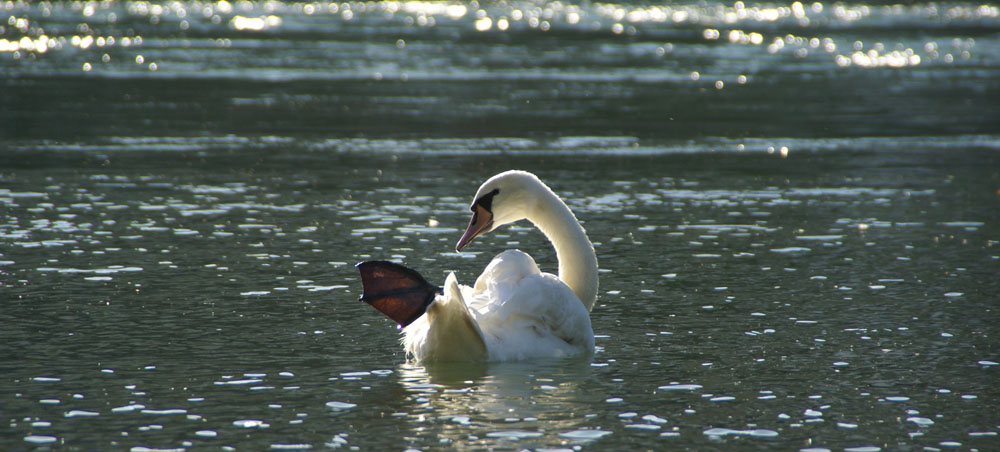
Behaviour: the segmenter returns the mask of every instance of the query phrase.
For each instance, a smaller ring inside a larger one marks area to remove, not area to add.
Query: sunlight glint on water
[[[514,226],[491,235],[466,256],[448,252],[466,214],[452,184],[446,157],[426,163],[406,157],[381,174],[419,183],[355,191],[377,171],[364,163],[357,178],[326,168],[269,177],[267,182],[228,176],[212,184],[185,178],[185,165],[173,166],[161,157],[159,169],[140,178],[58,177],[63,183],[34,193],[15,186],[3,194],[8,210],[4,270],[20,281],[4,289],[22,303],[6,316],[23,332],[12,350],[84,346],[91,337],[133,345],[82,349],[74,355],[38,361],[28,355],[6,361],[15,389],[5,405],[32,415],[11,425],[28,444],[59,440],[140,445],[231,444],[250,431],[249,441],[279,448],[310,444],[420,444],[452,447],[577,444],[746,441],[797,443],[830,427],[869,436],[897,428],[917,428],[935,444],[974,424],[964,441],[988,447],[994,427],[959,415],[995,397],[986,381],[996,357],[978,353],[976,334],[991,327],[960,314],[978,309],[991,284],[966,261],[997,265],[996,253],[970,244],[996,233],[995,222],[931,218],[927,208],[959,193],[942,181],[900,189],[878,178],[833,187],[799,175],[794,187],[778,188],[751,175],[728,180],[673,159],[683,169],[666,176],[614,156],[600,163],[612,171],[607,180],[590,184],[538,167],[583,218],[601,257],[603,293],[593,314],[599,348],[594,358],[562,362],[423,367],[403,364],[393,325],[355,301],[358,281],[347,263],[367,258],[398,258],[437,281],[454,268],[466,282],[505,242],[533,250],[542,267],[553,268],[552,255],[534,229]],[[347,426],[361,418],[372,432],[406,430],[411,434],[360,435]],[[862,448],[866,443],[833,434],[820,444]],[[912,348],[937,369],[926,374],[913,367]],[[69,312],[63,323],[45,325],[36,319]],[[90,418],[89,434],[68,433]],[[937,266],[952,261],[950,274],[938,275]],[[170,444],[178,433],[190,439]],[[533,156],[514,163],[530,166]],[[310,434],[318,424],[326,434]]]
[[[7,420],[0,448],[162,449],[569,449],[994,450],[998,439],[994,297],[998,293],[997,152],[1000,147],[1000,12],[992,4],[698,3],[663,4],[366,2],[362,3],[182,2],[6,2],[0,9],[0,303],[0,403]],[[544,271],[556,269],[554,252],[527,223],[498,230],[459,254],[453,246],[468,221],[468,203],[480,180],[510,167],[533,170],[567,201],[594,240],[600,263],[600,297],[592,315],[598,349],[593,357],[557,362],[424,366],[405,362],[395,325],[358,301],[359,282],[353,263],[371,258],[403,262],[439,285],[450,270],[470,284],[493,255],[508,247],[530,251]]]

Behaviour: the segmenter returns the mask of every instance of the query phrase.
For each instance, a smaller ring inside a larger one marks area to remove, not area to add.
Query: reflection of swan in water
[[[589,423],[585,415],[603,404],[607,396],[603,385],[594,378],[590,358],[581,357],[562,360],[480,364],[444,363],[422,366],[406,363],[399,365],[396,370],[404,390],[410,393],[410,400],[418,405],[407,410],[413,417],[413,434],[430,438],[441,437],[452,449],[482,448],[513,432],[520,432],[532,437],[545,437],[544,443],[553,444],[561,440],[559,434],[587,427]],[[470,440],[470,434],[482,437]],[[530,448],[529,444],[521,442],[520,446]]]
[[[448,275],[442,295],[435,296],[436,289],[413,270],[389,262],[371,261],[359,264],[364,288],[363,299],[403,326],[403,343],[407,353],[419,362],[476,361],[507,361],[537,358],[558,358],[594,353],[594,339],[589,313],[597,298],[598,270],[594,249],[585,232],[565,203],[533,174],[521,171],[508,171],[492,177],[479,187],[471,207],[474,216],[456,248],[461,251],[477,236],[490,232],[502,225],[525,219],[535,224],[553,244],[558,259],[559,276],[541,273],[531,256],[518,250],[505,251],[494,258],[471,287],[459,285],[453,273]]]

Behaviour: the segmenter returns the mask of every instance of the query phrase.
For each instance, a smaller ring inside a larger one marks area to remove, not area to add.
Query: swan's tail
[[[469,311],[454,274],[450,273],[446,280],[443,295],[437,297],[427,308],[427,313],[405,329],[403,343],[408,353],[418,361],[425,362],[470,361],[486,361],[487,351],[481,330]]]

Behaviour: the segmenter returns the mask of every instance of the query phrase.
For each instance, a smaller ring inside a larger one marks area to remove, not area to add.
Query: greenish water
[[[720,5],[503,4],[480,6],[392,3],[325,4],[237,3],[127,3],[2,4],[0,44],[0,348],[0,450],[92,449],[601,450],[995,450],[1000,440],[996,299],[1000,289],[1000,121],[1000,27],[995,5]],[[470,284],[493,255],[511,247],[528,251],[548,272],[555,269],[554,253],[540,233],[522,224],[496,231],[458,254],[453,247],[468,221],[468,204],[482,179],[511,167],[533,171],[567,201],[594,240],[602,272],[600,296],[592,314],[598,347],[593,357],[563,361],[421,367],[404,361],[395,325],[361,302],[355,262],[368,259],[399,260],[439,284],[450,270]],[[23,38],[55,40],[43,53]]]
[[[55,153],[56,163],[35,162],[8,173],[4,191],[3,409],[9,447],[22,448],[50,438],[71,448],[228,446],[257,449],[290,444],[386,449],[519,448],[722,448],[876,447],[913,449],[957,442],[964,448],[990,450],[997,440],[995,365],[997,266],[996,158],[991,151],[959,153],[944,159],[936,151],[896,153],[851,152],[851,158],[804,152],[792,157],[696,154],[643,157],[518,155],[456,156],[331,154],[277,149],[195,153],[129,152],[112,153],[106,165],[81,152]],[[591,360],[426,368],[406,364],[392,323],[356,299],[361,288],[352,263],[373,257],[401,260],[440,284],[448,270],[470,283],[494,253],[514,246],[531,252],[545,269],[555,270],[554,254],[538,232],[525,226],[499,230],[461,255],[452,251],[479,180],[506,166],[531,169],[547,179],[584,221],[601,259],[601,295],[592,315],[599,349]]]

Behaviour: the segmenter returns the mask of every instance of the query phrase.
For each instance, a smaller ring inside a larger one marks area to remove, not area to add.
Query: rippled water
[[[964,3],[893,6],[826,3],[786,4],[356,3],[198,2],[12,3],[0,4],[0,402],[2,449],[234,449],[498,450],[995,450],[999,432],[995,301],[1000,290],[1000,120],[1000,20],[997,5]],[[484,178],[509,167],[535,171],[570,204],[594,240],[601,267],[601,294],[592,316],[598,347],[595,356],[564,361],[422,367],[405,362],[394,325],[361,302],[354,262],[372,258],[400,260],[439,283],[449,270],[470,283],[495,253],[516,246],[553,272],[554,252],[526,223],[497,231],[460,254],[454,252],[475,189]]]
[[[615,136],[639,139],[642,145],[734,151],[739,144],[755,150],[850,146],[849,138],[915,136],[943,141],[998,146],[1000,90],[1000,6],[972,3],[894,5],[827,3],[774,3],[580,4],[556,2],[447,3],[399,2],[314,3],[132,2],[6,3],[0,11],[7,19],[0,30],[0,97],[5,146],[36,148],[38,144],[106,149],[144,147],[164,149],[243,148],[246,140],[261,136],[304,141],[319,149],[353,148],[341,138],[438,138]],[[823,138],[821,144],[788,140],[813,138]],[[504,149],[507,142],[485,146]]]
[[[715,448],[881,447],[899,449],[946,446],[991,450],[997,442],[995,366],[997,267],[996,157],[990,152],[940,160],[936,151],[899,154],[859,153],[846,161],[815,152],[788,159],[763,155],[590,156],[574,159],[542,156],[438,156],[289,153],[276,149],[231,153],[115,153],[111,167],[89,166],[90,153],[55,154],[60,162],[31,164],[5,175],[3,242],[3,402],[9,448],[54,440],[72,447],[176,448],[185,446],[420,448],[690,447]],[[368,258],[398,258],[438,282],[451,269],[470,282],[493,254],[509,246],[530,250],[545,268],[554,269],[553,254],[537,231],[523,226],[499,231],[460,256],[451,250],[467,217],[466,204],[479,179],[506,165],[533,169],[560,191],[587,226],[602,262],[602,293],[593,315],[599,350],[592,360],[427,368],[405,364],[393,324],[356,299],[361,288],[351,263]]]

